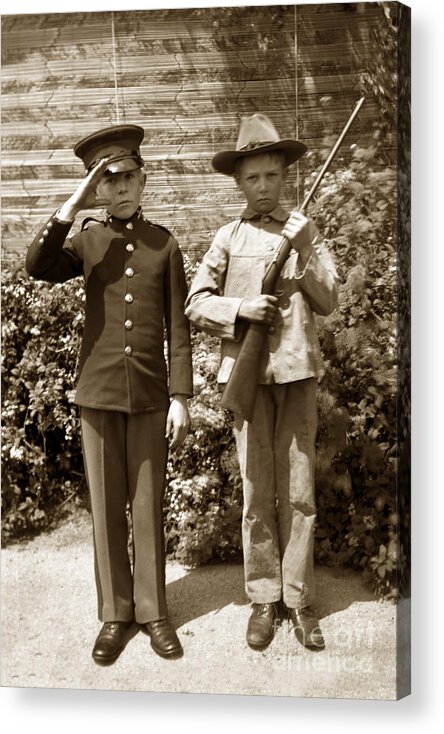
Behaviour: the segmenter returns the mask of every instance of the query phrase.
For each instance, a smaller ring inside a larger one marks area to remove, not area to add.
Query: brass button
[[[130,356],[132,355],[132,347],[128,345],[124,348],[125,355]]]
[[[131,319],[126,319],[124,323],[125,329],[130,330],[132,329],[133,325],[133,323]]]
[[[134,276],[134,272],[133,268],[129,267],[127,267],[125,271],[126,276],[128,277],[132,277]]]
[[[268,330],[269,335],[270,334],[274,334],[276,331],[276,327],[272,326],[270,326]]]
[[[44,239],[45,238],[41,237],[38,242],[40,243],[38,244],[42,244],[44,243]]]
[[[45,228],[42,233],[43,237],[47,237],[49,234],[49,232],[47,228]]]
[[[271,217],[267,215],[266,214],[263,218],[264,223],[268,223],[267,224],[271,221]]]
[[[133,244],[132,243],[128,243],[126,246],[126,250],[129,252],[133,252],[134,250],[135,249]]]
[[[134,225],[133,224],[132,222],[128,222],[126,225],[126,227],[128,230],[132,230]]]
[[[128,303],[132,303],[134,299],[131,293],[127,293],[126,295],[125,293],[125,301]]]
[[[53,222],[51,221],[49,221],[46,226],[46,227],[49,231],[53,226]]]

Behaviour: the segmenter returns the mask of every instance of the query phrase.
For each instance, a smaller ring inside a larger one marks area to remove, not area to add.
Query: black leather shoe
[[[311,650],[323,650],[325,647],[324,639],[320,628],[318,620],[311,608],[309,606],[298,609],[290,609],[290,618],[294,626],[295,632],[295,636],[302,645]]]
[[[167,658],[178,657],[183,655],[183,649],[175,631],[166,617],[158,620],[147,622],[145,626],[151,639],[151,646],[156,653],[162,657]]]
[[[265,604],[252,603],[253,610],[249,619],[246,637],[247,642],[250,647],[257,650],[265,648],[272,640],[274,636],[276,619],[277,619],[277,609],[275,603],[263,603]]]
[[[133,622],[123,622],[118,621],[114,622],[105,622],[97,638],[92,652],[92,656],[96,663],[104,665],[113,663],[118,657],[124,648],[126,640],[126,632]]]

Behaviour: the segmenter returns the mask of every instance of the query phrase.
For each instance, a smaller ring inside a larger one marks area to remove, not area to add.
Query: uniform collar
[[[105,225],[111,225],[115,228],[121,228],[125,227],[129,223],[135,224],[139,219],[143,219],[143,214],[141,205],[139,206],[135,213],[129,218],[124,220],[113,216],[106,212],[105,215]]]
[[[247,206],[241,215],[241,219],[246,220],[250,220],[259,219],[264,216],[268,216],[275,220],[279,222],[284,222],[289,218],[289,213],[279,204],[275,209],[265,214],[261,214],[253,210],[251,207]]]

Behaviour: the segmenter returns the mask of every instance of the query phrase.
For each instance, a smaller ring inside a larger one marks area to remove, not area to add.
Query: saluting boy
[[[192,395],[192,371],[189,326],[183,312],[187,292],[182,257],[177,243],[168,230],[144,219],[139,204],[146,180],[139,148],[145,133],[138,125],[118,125],[100,130],[78,142],[73,151],[83,161],[88,173],[82,183],[39,232],[27,252],[26,269],[32,277],[54,283],[83,275],[86,294],[86,318],[80,356],[75,401],[80,407],[83,454],[91,500],[99,619],[104,622],[91,653],[96,663],[107,664],[114,662],[123,650],[133,620],[147,629],[154,651],[165,658],[182,654],[181,644],[168,619],[165,591],[165,566],[162,510],[168,443],[173,451],[184,439],[190,425],[186,399]],[[67,238],[75,218],[80,211],[97,207],[106,207],[105,221],[86,220],[79,234]],[[133,569],[128,552],[128,532],[126,512],[128,500],[132,519],[133,545]],[[164,339],[165,329],[168,343],[168,366],[165,359]]]

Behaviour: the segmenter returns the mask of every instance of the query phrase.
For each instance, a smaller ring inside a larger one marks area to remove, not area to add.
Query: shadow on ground
[[[184,656],[175,662],[160,659],[150,647],[148,636],[136,625],[131,628],[124,651],[112,666],[97,666],[90,656],[101,623],[97,620],[90,519],[87,515],[72,523],[20,545],[2,549],[2,658],[1,681],[3,686],[158,692],[215,693],[253,695],[392,699],[396,697],[396,607],[388,602],[380,602],[364,587],[360,576],[350,571],[321,567],[316,569],[317,609],[326,641],[326,652],[312,653],[299,645],[289,624],[280,625],[271,644],[262,652],[253,651],[246,644],[245,635],[250,609],[244,592],[243,565],[221,563],[190,570],[174,562],[168,562],[166,570],[168,604],[171,618],[184,648]]]
[[[243,567],[239,564],[229,564],[230,574],[228,580],[225,571],[226,564],[211,565],[186,570],[186,574],[167,584],[168,603],[175,622],[179,626],[212,612],[218,611],[228,605],[245,606],[249,603],[244,591]],[[376,600],[372,592],[364,587],[359,575],[349,571],[319,567],[316,574],[318,601],[316,605],[316,612],[321,619],[344,610],[356,602],[368,602]],[[341,587],[341,595],[335,593],[335,578]]]

